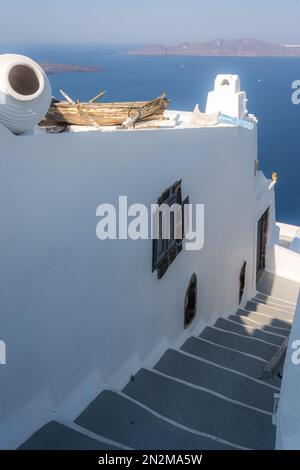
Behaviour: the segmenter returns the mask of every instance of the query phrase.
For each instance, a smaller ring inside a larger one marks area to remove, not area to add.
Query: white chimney
[[[241,92],[240,87],[240,79],[238,75],[222,74],[216,76],[214,91],[209,92],[207,101],[206,110],[206,114],[212,114],[216,112],[221,112],[224,114],[237,118],[244,118],[248,113],[246,106],[247,100],[245,92]]]

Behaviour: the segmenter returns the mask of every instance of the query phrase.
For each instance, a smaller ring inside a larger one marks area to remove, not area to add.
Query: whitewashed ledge
[[[300,227],[293,225],[277,222],[276,225],[278,227],[279,231],[279,239],[285,241],[290,242],[290,244],[297,238],[299,233],[300,233]]]
[[[300,291],[299,293],[298,302],[293,325],[291,332],[285,363],[279,403],[276,418],[276,424],[277,428],[276,437],[276,450],[300,450],[300,385],[300,364],[296,365],[292,360],[292,355],[297,350],[292,347],[295,341],[300,341]],[[300,352],[298,356],[300,359]]]
[[[276,225],[277,230],[273,232],[275,233],[274,244],[272,256],[269,257],[267,270],[273,274],[290,280],[294,282],[300,283],[300,227],[298,226],[289,225],[277,222]]]

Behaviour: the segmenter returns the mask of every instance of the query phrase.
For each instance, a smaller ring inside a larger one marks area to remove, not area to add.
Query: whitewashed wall
[[[255,246],[257,246],[257,223],[263,215],[267,208],[269,208],[269,217],[267,237],[266,267],[266,270],[274,274],[280,275],[275,268],[275,245],[278,241],[279,231],[276,225],[275,189],[276,185],[271,179],[266,178],[262,171],[257,171],[255,180],[256,186],[256,217],[254,226],[255,234]]]
[[[300,254],[288,248],[276,244],[274,247],[274,261],[273,266],[268,270],[277,275],[291,280],[300,283]]]
[[[0,447],[14,447],[40,425],[58,415],[72,420],[106,384],[119,388],[143,365],[151,365],[169,345],[179,345],[190,335],[199,333],[204,326],[215,321],[218,316],[234,313],[238,306],[239,276],[243,261],[247,260],[247,278],[245,300],[254,290],[254,272],[256,225],[254,162],[256,158],[256,132],[233,127],[102,133],[93,132],[15,137],[0,127],[0,207],[1,219],[0,242],[0,336],[7,344],[7,365],[0,368]],[[183,196],[189,195],[191,203],[205,203],[205,246],[201,252],[182,252],[160,282],[151,271],[152,241],[99,241],[96,237],[96,208],[101,202],[117,203],[119,195],[128,195],[129,202],[154,203],[163,190],[181,177]],[[198,276],[198,311],[196,320],[187,331],[183,331],[183,302],[189,279],[194,271]]]

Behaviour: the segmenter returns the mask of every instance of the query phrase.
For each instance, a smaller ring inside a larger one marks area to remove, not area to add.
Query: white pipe
[[[21,55],[11,54],[0,55],[0,123],[16,134],[20,134],[30,130],[41,121],[49,109],[51,101],[51,87],[48,79],[42,68],[30,58]]]

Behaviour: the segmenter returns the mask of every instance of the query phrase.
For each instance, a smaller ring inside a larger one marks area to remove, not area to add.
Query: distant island
[[[49,76],[50,75],[56,73],[78,72],[93,73],[98,72],[102,72],[105,70],[101,67],[89,66],[84,66],[68,64],[45,63],[44,63],[39,64]]]
[[[221,56],[252,57],[300,57],[300,45],[283,45],[275,44],[255,39],[246,39],[217,39],[201,42],[189,42],[176,45],[150,44],[144,46],[130,51],[128,51],[128,55],[143,56]]]

